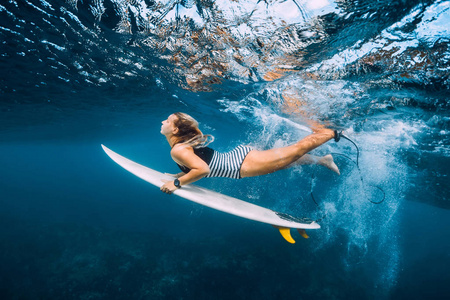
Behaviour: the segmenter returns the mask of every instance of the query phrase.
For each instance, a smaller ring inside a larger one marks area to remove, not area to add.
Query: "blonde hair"
[[[172,114],[176,116],[176,120],[174,121],[174,125],[178,128],[178,132],[174,135],[177,139],[175,144],[181,143],[186,144],[194,148],[198,148],[205,147],[215,140],[212,135],[205,135],[200,131],[198,122],[188,114],[179,112]]]

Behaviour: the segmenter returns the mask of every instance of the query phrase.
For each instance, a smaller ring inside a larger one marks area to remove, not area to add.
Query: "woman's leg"
[[[305,154],[333,138],[335,134],[333,130],[329,129],[321,129],[306,137],[295,144],[290,146],[262,151],[253,150],[248,153],[242,164],[240,174],[241,172],[241,177],[249,177],[269,174],[288,167],[299,160]]]

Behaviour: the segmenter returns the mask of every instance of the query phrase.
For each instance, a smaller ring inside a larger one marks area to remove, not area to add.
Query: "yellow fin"
[[[295,242],[295,241],[292,237],[290,232],[290,228],[280,227],[276,226],[279,230],[284,239],[288,242],[292,244],[296,243]]]
[[[302,237],[306,239],[310,238],[309,237],[306,232],[305,229],[297,229],[297,230]]]

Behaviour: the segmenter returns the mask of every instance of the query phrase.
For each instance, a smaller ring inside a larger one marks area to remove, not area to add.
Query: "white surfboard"
[[[290,228],[296,228],[303,237],[308,238],[304,229],[319,229],[320,225],[313,221],[302,218],[293,217],[287,214],[278,212],[216,192],[197,186],[191,184],[182,187],[174,192],[174,194],[186,199],[217,210],[244,218],[272,225],[280,230],[283,237],[290,243],[295,243],[290,233]],[[140,178],[160,188],[164,184],[162,180],[173,180],[174,178],[170,176],[141,165],[126,158],[116,153],[102,144],[103,149],[110,158],[125,169]]]

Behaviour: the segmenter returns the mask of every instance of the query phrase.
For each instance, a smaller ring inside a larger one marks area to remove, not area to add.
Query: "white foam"
[[[41,40],[41,43],[49,45],[56,49],[60,51],[65,51],[66,49],[67,48],[58,45],[54,43],[50,42],[46,40]]]
[[[324,73],[332,71],[337,72],[360,59],[375,52],[395,50],[395,53],[391,54],[392,57],[398,56],[410,48],[418,48],[421,42],[426,42],[431,46],[439,39],[450,36],[450,30],[448,25],[450,18],[449,2],[436,3],[428,7],[420,20],[421,20],[414,31],[404,31],[403,28],[409,24],[417,20],[418,16],[422,11],[422,4],[419,4],[410,14],[406,16],[400,21],[395,23],[388,28],[382,31],[377,37],[366,42],[358,41],[352,46],[336,54],[332,58],[323,61],[308,68],[308,72],[315,72],[319,71]]]
[[[313,188],[321,189],[321,199],[317,199],[321,209],[314,213],[319,217],[325,213],[326,217],[321,223],[322,227],[318,248],[334,247],[336,242],[335,238],[343,234],[346,236],[345,253],[342,258],[347,268],[351,269],[361,263],[366,263],[376,255],[380,261],[374,280],[389,289],[397,276],[400,257],[397,238],[398,210],[403,200],[405,188],[403,180],[407,175],[407,168],[396,155],[397,149],[413,147],[417,144],[415,136],[425,125],[421,122],[409,122],[402,119],[373,119],[377,124],[372,131],[355,133],[350,127],[345,131],[361,148],[360,165],[361,172],[347,159],[334,158],[343,167],[343,174],[334,182],[324,182],[318,179],[314,182]],[[289,86],[305,91],[303,101],[312,106],[321,107],[319,111],[324,114],[329,114],[338,107],[344,108],[358,100],[355,94],[363,93],[359,84],[352,85],[344,81],[310,82],[291,77],[265,86],[265,90],[239,101],[220,100],[224,112],[231,113],[243,121],[251,122],[255,127],[261,127],[262,131],[258,131],[258,146],[283,146],[296,139],[298,130],[305,128],[288,117],[277,113],[277,108],[283,105],[282,91]],[[320,148],[332,147],[336,151],[355,157],[356,151],[352,145],[343,139],[339,144],[329,143]],[[378,205],[369,201],[382,201],[384,194],[374,185],[384,189],[386,197],[383,203]],[[270,105],[258,100],[262,96],[273,101]],[[388,254],[384,249],[389,249]]]

